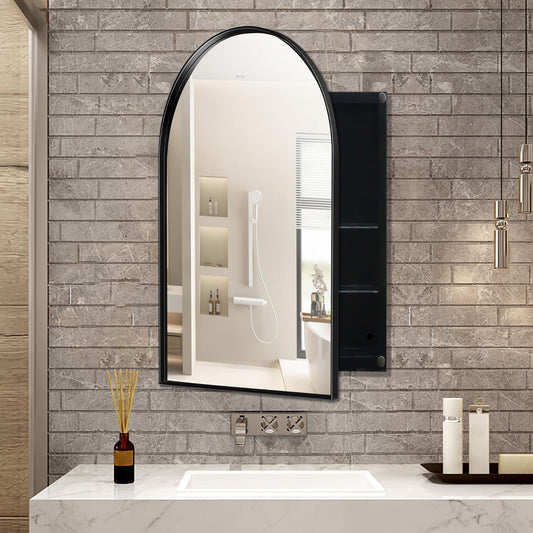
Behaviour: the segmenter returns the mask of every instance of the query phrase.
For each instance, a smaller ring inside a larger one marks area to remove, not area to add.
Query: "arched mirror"
[[[336,371],[332,348],[334,335],[333,242],[336,153],[335,125],[329,95],[321,76],[307,55],[291,40],[276,32],[252,27],[231,29],[213,37],[191,56],[179,74],[169,96],[162,123],[160,144],[160,379],[162,383],[294,394],[331,398],[336,395]]]

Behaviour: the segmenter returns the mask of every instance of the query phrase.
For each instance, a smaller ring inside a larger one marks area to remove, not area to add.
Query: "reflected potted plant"
[[[325,282],[323,270],[315,263],[313,270],[312,279],[313,286],[316,290],[311,295],[311,315],[322,318],[326,316],[324,298],[324,294],[327,290],[327,286]]]

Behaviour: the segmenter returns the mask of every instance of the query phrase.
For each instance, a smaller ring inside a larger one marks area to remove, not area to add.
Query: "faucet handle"
[[[235,444],[239,446],[244,446],[245,444],[247,429],[247,421],[245,415],[240,415],[235,421],[234,427],[235,439]]]

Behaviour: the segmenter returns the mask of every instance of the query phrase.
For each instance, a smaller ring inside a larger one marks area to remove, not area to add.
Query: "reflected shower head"
[[[249,192],[249,201],[251,205],[257,205],[262,203],[262,195],[261,191],[257,190],[255,190]]]

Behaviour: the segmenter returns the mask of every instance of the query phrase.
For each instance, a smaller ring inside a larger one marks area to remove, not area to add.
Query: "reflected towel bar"
[[[265,299],[260,298],[246,297],[234,296],[233,298],[233,302],[235,305],[256,306],[266,306],[267,303]]]

